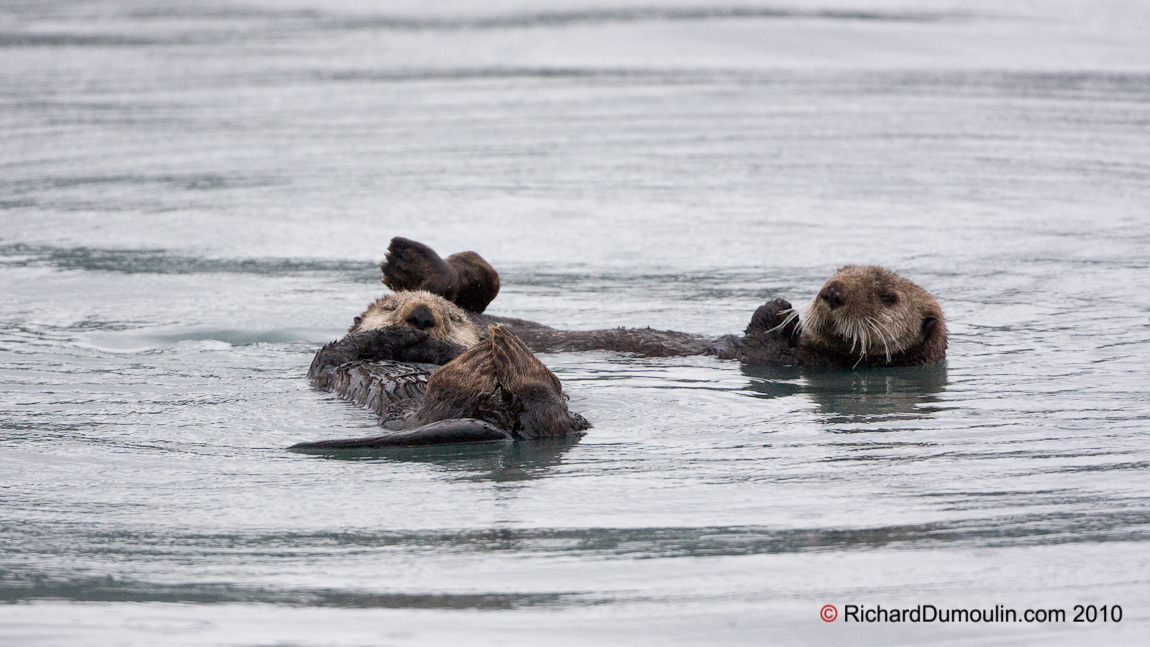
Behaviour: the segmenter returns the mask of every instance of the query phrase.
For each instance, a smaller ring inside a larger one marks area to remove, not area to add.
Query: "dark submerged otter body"
[[[328,450],[561,437],[591,427],[584,418],[568,410],[560,381],[505,326],[491,326],[487,338],[469,349],[431,336],[419,329],[404,325],[394,325],[351,334],[322,348],[315,357],[307,375],[317,388],[334,392],[380,416],[380,424],[390,432],[373,437],[300,443],[289,448],[295,450]]]
[[[786,300],[779,299],[759,308],[743,336],[725,335],[718,338],[676,331],[622,328],[582,331],[561,330],[526,320],[486,315],[477,318],[482,322],[505,324],[535,352],[546,353],[603,350],[627,353],[647,357],[663,357],[708,355],[723,359],[734,359],[749,365],[805,366],[855,366],[856,360],[846,356],[831,358],[804,348],[799,344],[800,336],[795,322],[788,322],[784,327],[785,315],[792,308]]]
[[[742,336],[727,335],[716,338],[674,331],[622,328],[587,331],[559,330],[536,322],[482,314],[488,302],[476,310],[456,300],[479,324],[504,324],[534,352],[554,352],[608,350],[646,356],[710,355],[723,359],[735,359],[747,365],[768,365],[816,368],[845,368],[929,365],[944,359],[947,348],[947,331],[941,309],[930,294],[912,282],[882,267],[847,265],[836,272],[810,304],[796,308],[781,298],[758,307]],[[435,266],[438,255],[427,246],[397,237],[389,246],[388,262],[383,265],[386,283],[390,272],[426,289],[433,281],[420,281],[422,268]],[[456,293],[469,291],[453,283]],[[482,266],[496,272],[485,261]],[[483,292],[478,287],[469,292]]]

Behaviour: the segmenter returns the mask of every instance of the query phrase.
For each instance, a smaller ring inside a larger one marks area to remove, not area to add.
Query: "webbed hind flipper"
[[[390,241],[385,261],[380,264],[383,275],[382,282],[396,292],[422,290],[453,300],[457,290],[455,272],[435,251],[426,245],[403,237],[395,237]]]
[[[471,312],[482,313],[490,302],[497,296],[500,286],[499,276],[495,269],[478,254],[472,251],[459,252],[443,259],[430,246],[402,237],[395,237],[390,241],[385,261],[380,264],[383,275],[382,282],[394,291],[406,291],[423,290],[442,297]]]

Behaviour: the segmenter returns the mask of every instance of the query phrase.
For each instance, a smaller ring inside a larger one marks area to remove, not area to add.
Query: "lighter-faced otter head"
[[[480,342],[480,330],[464,310],[442,297],[423,291],[401,291],[381,298],[372,303],[364,313],[357,317],[349,333],[367,331],[394,325],[405,325],[424,331],[431,337],[451,342],[469,348]]]
[[[837,271],[809,304],[795,308],[799,318],[803,344],[853,358],[860,362],[875,363],[883,359],[889,364],[894,356],[901,354],[913,355],[915,364],[933,363],[945,355],[947,332],[941,308],[932,295],[914,283],[882,267],[874,266],[847,265]]]

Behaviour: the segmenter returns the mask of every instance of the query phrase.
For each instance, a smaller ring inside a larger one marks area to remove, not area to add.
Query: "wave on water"
[[[530,606],[570,606],[574,594],[523,593],[427,594],[374,593],[352,590],[330,589],[279,589],[237,586],[229,584],[163,584],[133,581],[109,577],[54,581],[38,578],[24,578],[0,571],[0,602],[9,603],[48,599],[81,602],[143,602],[212,604],[251,603],[296,606],[354,608],[463,609],[511,609]]]
[[[176,329],[167,331],[145,330],[116,331],[88,338],[83,345],[107,352],[120,353],[135,353],[187,343],[199,343],[208,349],[217,348],[221,349],[237,346],[246,346],[263,343],[272,344],[303,342],[323,343],[341,335],[338,331],[288,328],[259,330],[231,329]]]
[[[174,5],[127,9],[118,17],[135,21],[185,19],[198,19],[222,23],[242,21],[250,28],[229,34],[229,30],[219,28],[200,31],[182,31],[168,35],[154,34],[144,37],[138,35],[17,32],[0,33],[0,47],[75,46],[132,46],[213,42],[230,39],[247,40],[252,36],[252,26],[263,25],[266,30],[276,32],[289,25],[306,29],[351,30],[442,31],[541,28],[586,24],[696,21],[734,19],[808,19],[839,21],[891,22],[938,22],[971,19],[971,12],[816,8],[805,9],[783,6],[673,6],[599,7],[575,10],[514,11],[498,14],[492,12],[465,14],[444,12],[416,15],[400,13],[380,14],[307,10],[260,10],[247,7],[196,7]]]
[[[906,22],[932,22],[967,18],[967,14],[948,12],[879,11],[828,9],[805,9],[778,7],[728,6],[666,7],[638,7],[599,8],[571,11],[525,12],[499,16],[428,17],[372,16],[315,16],[316,22],[338,28],[374,28],[428,30],[455,29],[499,29],[559,26],[588,23],[663,21],[689,21],[737,18],[786,19],[806,19]]]
[[[36,562],[36,554],[65,552],[89,562],[98,571],[107,554],[155,563],[181,562],[206,552],[229,562],[228,553],[243,563],[236,568],[272,569],[277,564],[374,551],[423,551],[432,546],[439,553],[510,553],[538,558],[579,555],[598,558],[660,559],[795,553],[825,550],[903,548],[936,549],[943,545],[980,548],[1108,542],[1143,541],[1150,517],[1145,511],[1113,514],[1050,514],[872,528],[779,530],[761,527],[529,529],[363,533],[282,533],[243,535],[177,534],[137,532],[81,532],[82,537],[52,529],[52,536],[31,527],[9,526],[0,539]],[[220,581],[171,583],[141,581],[142,573],[129,577],[50,574],[20,569],[0,571],[0,603],[46,598],[108,602],[255,603],[353,608],[507,609],[525,606],[565,606],[612,601],[580,590],[529,593],[485,592],[463,594],[381,593],[352,589],[242,586]],[[58,545],[63,536],[70,547]]]
[[[0,530],[0,540],[14,551],[26,554],[67,552],[99,559],[113,549],[118,555],[145,554],[157,559],[182,559],[191,554],[233,554],[238,559],[257,561],[306,558],[367,550],[424,550],[430,548],[445,554],[500,553],[597,557],[660,558],[715,556],[739,556],[851,549],[917,548],[936,549],[943,545],[967,548],[990,548],[1078,543],[1145,541],[1150,527],[1150,510],[1132,510],[1123,512],[1023,514],[861,528],[813,528],[781,529],[762,526],[717,526],[695,527],[442,529],[351,532],[192,533],[102,530],[73,527],[64,532],[36,524],[14,523]],[[489,450],[506,453],[504,445]]]
[[[361,261],[281,258],[230,259],[224,258],[203,258],[185,255],[161,249],[106,249],[83,247],[72,248],[30,245],[18,243],[0,246],[0,265],[8,267],[46,265],[66,270],[100,271],[124,273],[171,274],[232,273],[280,276],[316,272],[336,272],[370,276],[372,282],[378,281],[378,268],[374,263]]]

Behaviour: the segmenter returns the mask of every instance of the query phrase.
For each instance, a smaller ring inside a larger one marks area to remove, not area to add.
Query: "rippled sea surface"
[[[844,644],[1143,644],[1150,627],[1150,15],[1140,2],[848,1],[722,4],[612,2],[376,3],[140,2],[9,2],[0,12],[0,595],[0,643],[13,645]],[[740,332],[756,306],[777,296],[805,302],[842,263],[884,263],[935,293],[952,330],[948,361],[938,367],[827,373],[753,369],[710,358],[643,359],[602,352],[541,356],[594,428],[577,440],[402,450],[339,458],[286,453],[293,442],[373,433],[372,416],[310,386],[303,376],[314,352],[383,291],[377,266],[392,235],[418,239],[445,253],[475,249],[500,270],[504,289],[489,311],[570,328],[649,326],[717,335]],[[1063,623],[847,622],[846,608],[1064,609]],[[1074,622],[1076,605],[1123,609],[1120,621]],[[837,607],[836,622],[819,620],[824,604]]]

